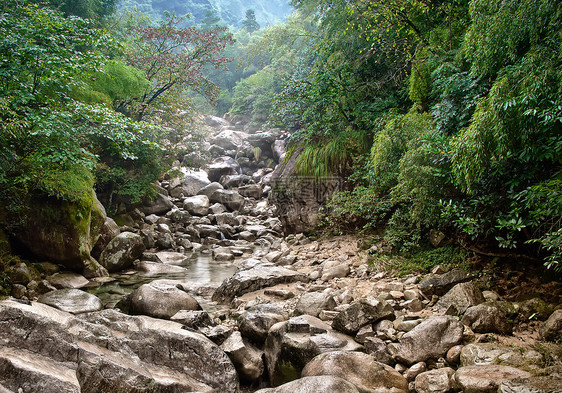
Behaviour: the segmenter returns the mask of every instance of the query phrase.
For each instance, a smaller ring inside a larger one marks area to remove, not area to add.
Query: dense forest
[[[5,0],[0,10],[0,222],[3,233],[12,235],[29,225],[28,218],[37,200],[48,197],[80,206],[91,205],[93,188],[109,211],[120,202],[135,203],[154,193],[153,183],[168,170],[178,154],[170,148],[181,141],[182,154],[198,148],[197,118],[200,110],[247,120],[263,127],[280,127],[291,132],[290,154],[297,154],[297,171],[302,176],[340,176],[346,180],[346,190],[336,194],[325,210],[325,228],[334,232],[384,229],[384,242],[396,252],[407,252],[426,244],[429,235],[450,239],[473,252],[491,256],[509,256],[545,262],[548,267],[559,268],[562,249],[562,5],[557,0],[414,0],[356,1],[293,0],[294,12],[281,24],[266,26],[260,9],[249,3],[226,15],[220,5],[196,4],[196,8],[177,7],[164,14],[137,6],[138,14],[111,0],[69,1]],[[164,2],[145,2],[153,10]],[[192,13],[198,19],[185,19],[184,13]]]

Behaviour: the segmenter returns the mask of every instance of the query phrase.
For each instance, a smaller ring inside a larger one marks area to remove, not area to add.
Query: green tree
[[[256,19],[255,12],[253,9],[248,9],[245,14],[245,18],[242,23],[242,25],[247,31],[250,34],[260,29],[260,26]]]

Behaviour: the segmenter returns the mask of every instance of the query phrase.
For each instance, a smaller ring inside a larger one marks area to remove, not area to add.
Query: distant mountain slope
[[[119,8],[135,8],[155,19],[163,15],[164,11],[174,11],[177,15],[192,14],[195,22],[201,22],[207,10],[214,10],[219,17],[229,25],[240,28],[245,17],[246,10],[251,9],[255,11],[256,19],[261,27],[278,24],[284,21],[287,16],[293,11],[293,7],[289,4],[289,0],[119,0]]]

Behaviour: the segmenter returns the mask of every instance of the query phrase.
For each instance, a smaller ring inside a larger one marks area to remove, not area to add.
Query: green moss
[[[278,386],[279,385],[295,380],[300,378],[300,371],[296,369],[292,363],[285,361],[281,361],[278,366],[277,372],[274,378],[275,378],[274,385]]]

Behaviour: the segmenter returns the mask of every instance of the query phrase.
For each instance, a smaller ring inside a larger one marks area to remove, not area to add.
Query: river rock
[[[89,281],[83,276],[79,274],[70,272],[59,272],[47,277],[47,281],[49,281],[54,287],[58,289],[71,288],[78,289],[88,285]]]
[[[180,310],[169,319],[171,320],[180,323],[185,326],[194,330],[207,328],[215,326],[216,324],[211,318],[209,314],[205,311],[201,310]]]
[[[295,315],[300,315],[305,314],[314,316],[318,317],[321,311],[326,310],[332,311],[337,305],[332,295],[322,292],[310,292],[304,294],[300,297],[295,309]]]
[[[148,203],[142,207],[143,212],[147,215],[154,214],[161,215],[171,210],[175,206],[171,200],[166,196],[161,194],[157,194],[156,198]]]
[[[160,251],[155,254],[158,261],[164,264],[177,265],[181,265],[185,263],[188,259],[186,255],[178,252],[168,251]]]
[[[434,295],[442,296],[457,284],[469,281],[471,280],[471,276],[465,271],[461,269],[453,269],[445,274],[432,274],[424,278],[418,285],[419,288],[425,296],[430,297]]]
[[[240,168],[238,163],[231,157],[223,156],[216,159],[212,164],[208,165],[207,170],[209,177],[210,182],[219,182],[221,177],[228,175],[233,175],[239,173]]]
[[[284,140],[275,140],[271,146],[274,160],[278,163],[281,163],[284,159],[286,155],[286,151],[285,142]]]
[[[215,214],[215,218],[217,225],[229,225],[233,227],[237,226],[240,224],[238,220],[234,214],[232,213],[217,213],[219,214]]]
[[[198,192],[204,187],[210,184],[210,181],[207,176],[206,172],[202,171],[194,172],[196,171],[191,171],[184,174],[181,180],[180,184],[174,187],[170,191],[170,195],[176,198],[182,195],[185,197],[197,195]]]
[[[151,276],[163,274],[170,274],[186,272],[188,270],[180,266],[169,265],[160,262],[140,261],[135,263],[134,264],[134,268],[140,272],[147,276]]]
[[[263,345],[267,337],[270,328],[277,323],[285,321],[289,318],[288,314],[282,307],[271,304],[259,304],[250,308],[244,313],[242,314],[239,329],[243,336],[253,342],[259,345]]]
[[[322,269],[322,273],[321,277],[322,281],[328,281],[334,278],[338,278],[345,277],[350,273],[350,268],[348,263],[337,260],[331,260],[325,262]]]
[[[263,352],[259,350],[244,340],[239,332],[235,331],[219,346],[229,357],[232,361],[242,381],[247,383],[251,383],[258,380],[264,371]]]
[[[332,325],[335,329],[347,334],[356,334],[362,326],[383,319],[394,319],[394,310],[386,301],[371,297],[366,297],[354,302],[346,309],[338,314],[335,318]]]
[[[277,386],[299,377],[302,370],[308,362],[321,353],[336,351],[359,351],[364,348],[350,337],[331,329],[330,325],[312,316],[304,315],[292,318],[287,321],[278,323],[271,327],[265,343],[265,353],[267,369],[270,382],[272,386]]]
[[[142,285],[132,293],[130,298],[131,304],[130,312],[133,314],[147,315],[157,318],[169,319],[181,310],[197,310],[201,309],[200,305],[193,297],[170,282],[166,280],[157,280],[150,283]]]
[[[224,352],[202,335],[183,329],[181,324],[142,316],[130,316],[111,310],[80,314],[80,318],[40,303],[23,304],[8,300],[0,302],[0,339],[2,343],[0,358],[0,384],[15,392],[27,381],[31,381],[29,391],[51,392],[50,387],[36,390],[44,380],[59,392],[144,392],[136,382],[144,381],[156,391],[190,391],[234,393],[238,391],[237,377],[233,365]],[[8,362],[18,367],[4,367]],[[68,388],[73,384],[77,387],[73,390]],[[17,384],[7,384],[15,380]],[[8,348],[13,352],[6,354]],[[27,370],[23,375],[21,369]]]
[[[512,333],[513,325],[507,318],[507,313],[502,309],[489,304],[485,303],[470,307],[466,311],[461,321],[464,324],[470,327],[474,332],[481,333],[498,333],[507,335]]]
[[[67,288],[53,291],[39,296],[38,302],[43,303],[69,313],[77,314],[102,310],[103,306],[101,300],[96,296],[78,289]]]
[[[194,196],[188,197],[183,200],[183,208],[193,215],[204,216],[208,214],[209,209],[210,205],[210,199],[205,195],[196,195]]]
[[[527,363],[523,356],[522,352],[517,348],[509,346],[503,346],[496,343],[473,343],[463,347],[460,354],[460,365],[465,366],[499,364],[515,366],[515,367],[524,365]]]
[[[528,378],[532,375],[527,372],[510,366],[494,365],[478,365],[474,366],[468,366],[459,368],[452,377],[454,387],[461,390],[465,393],[496,393],[500,385],[505,381],[520,378]]]
[[[557,341],[562,340],[562,308],[553,312],[547,320],[541,325],[540,330],[540,334],[543,339],[549,341]]]
[[[132,265],[133,261],[139,258],[145,249],[142,237],[132,232],[123,232],[110,241],[106,247],[101,253],[99,262],[110,272],[114,272],[122,270]]]
[[[262,187],[258,184],[249,184],[251,185],[241,186],[243,187],[238,187],[238,191],[241,196],[257,199],[261,198],[262,194]]]
[[[368,393],[382,391],[400,393],[408,393],[408,382],[404,377],[390,366],[375,361],[373,357],[364,353],[356,352],[349,352],[335,351],[318,355],[307,364],[302,371],[302,377],[326,375],[336,376],[346,380],[354,384],[360,392]]]
[[[258,390],[256,393],[318,393],[322,392],[339,393],[360,393],[358,389],[352,384],[341,378],[332,376],[314,376],[303,378],[287,383],[276,388],[271,388]]]
[[[245,202],[245,198],[236,191],[230,190],[219,189],[212,193],[210,197],[210,201],[214,203],[219,203],[225,206],[232,211],[239,211],[244,206]]]
[[[243,294],[280,284],[299,281],[306,282],[308,279],[306,275],[289,269],[269,264],[259,264],[249,269],[236,272],[233,276],[225,280],[213,294],[212,299],[220,303],[226,303],[232,301],[235,297],[245,295]]]
[[[447,393],[452,391],[452,387],[451,378],[455,371],[449,367],[443,367],[445,368],[436,369],[420,373],[415,378],[415,388],[417,393]]]
[[[381,339],[376,337],[366,337],[364,340],[365,352],[370,355],[378,362],[386,364],[391,365],[395,363],[393,358],[390,354],[387,348],[387,344]]]
[[[464,328],[457,317],[449,316],[435,316],[427,319],[410,331],[401,337],[396,357],[400,361],[406,364],[411,365],[415,363],[438,358],[444,356],[450,348],[458,344],[462,341]]]
[[[216,182],[212,182],[198,191],[198,195],[205,195],[209,198],[216,190],[223,189],[223,187],[220,183]]]
[[[222,131],[217,135],[211,139],[211,143],[212,143],[226,150],[237,150],[241,146],[243,141],[243,137],[246,137],[247,135],[243,133],[227,129]]]
[[[438,309],[447,310],[451,307],[454,307],[455,313],[463,314],[469,307],[483,303],[485,300],[481,292],[473,282],[468,282],[462,283],[456,285],[441,298],[436,305]]]

